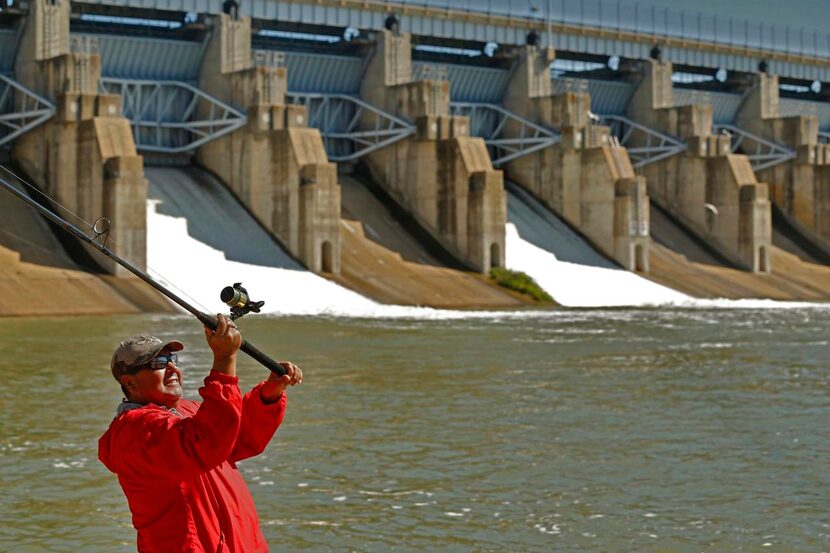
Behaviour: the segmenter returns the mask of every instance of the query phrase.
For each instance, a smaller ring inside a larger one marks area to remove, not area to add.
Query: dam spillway
[[[209,312],[225,311],[226,307],[219,301],[219,290],[240,280],[257,301],[266,301],[262,313],[303,315],[347,312],[351,314],[370,313],[380,306],[376,303],[308,271],[281,248],[224,187],[208,174],[197,169],[161,168],[147,168],[149,182],[147,234],[148,238],[148,268],[151,276],[177,290],[186,291],[186,295]]]
[[[749,52],[722,50],[718,40],[682,26],[677,30],[715,58],[696,58],[682,47],[650,43],[645,34],[624,36],[630,47],[623,56],[609,55],[606,16],[589,24],[596,36],[577,43],[564,19],[555,36],[539,32],[533,14],[515,13],[529,28],[514,28],[497,43],[454,45],[434,22],[418,28],[411,13],[380,21],[371,7],[349,6],[367,16],[346,31],[331,18],[337,9],[325,0],[313,25],[305,12],[279,13],[298,26],[292,34],[266,20],[260,3],[231,11],[211,2],[172,25],[156,25],[172,16],[153,0],[131,0],[111,6],[36,0],[10,7],[0,25],[0,50],[13,53],[0,61],[0,121],[22,121],[0,128],[0,144],[39,188],[89,221],[104,215],[112,221],[120,254],[142,267],[149,258],[146,208],[161,222],[172,202],[147,204],[145,179],[158,165],[181,164],[209,169],[281,251],[264,261],[240,246],[229,230],[213,235],[203,229],[215,216],[207,206],[189,217],[186,235],[235,262],[282,271],[309,271],[365,300],[346,295],[326,305],[361,301],[447,308],[508,309],[528,305],[487,282],[491,267],[525,267],[562,305],[651,305],[684,300],[684,296],[827,300],[830,296],[824,181],[830,173],[830,110],[822,96],[791,80],[823,77],[820,65],[780,58],[782,43],[769,44],[769,63],[747,66]],[[539,222],[517,220],[516,193],[505,180],[514,181],[535,200]],[[429,242],[437,243],[448,259],[412,252]],[[369,207],[366,183],[380,189],[388,201]],[[130,277],[105,260],[100,270],[118,280]],[[494,39],[474,22],[463,31]],[[415,228],[424,233],[407,245],[401,238]],[[816,42],[803,55],[820,57],[823,47]],[[144,19],[125,19],[140,3]],[[556,218],[574,232],[572,237],[550,222]],[[735,43],[751,42],[752,24]],[[706,76],[714,62],[726,75]],[[461,14],[451,10],[441,16],[457,21]],[[571,251],[576,236],[588,246]],[[619,266],[631,273],[620,279]]]
[[[641,306],[682,303],[689,303],[692,298],[646,279],[623,269],[597,252],[588,242],[526,192],[515,185],[508,183],[507,267],[522,271],[534,278],[559,304],[572,307],[627,306]]]

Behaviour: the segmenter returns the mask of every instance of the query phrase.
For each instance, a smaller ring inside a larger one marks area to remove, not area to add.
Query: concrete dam
[[[305,3],[207,2],[197,10],[152,0],[34,1],[10,4],[0,14],[0,149],[5,163],[2,177],[33,195],[41,195],[88,227],[101,216],[111,221],[111,248],[159,281],[186,292],[207,311],[221,310],[217,291],[240,280],[276,314],[419,314],[418,308],[505,310],[537,306],[532,299],[497,285],[488,273],[498,267],[527,273],[562,306],[681,305],[714,298],[824,301],[830,298],[830,179],[830,109],[822,89],[830,47],[819,36],[802,43],[759,41],[751,22],[725,46],[705,29],[681,23],[663,35],[619,2],[616,16],[590,10],[603,2],[585,0],[579,15],[563,3],[557,18],[506,5],[436,8],[427,3],[320,3],[316,12]],[[45,299],[40,305],[0,303],[4,315],[125,313],[172,308],[117,265],[69,242],[10,196],[2,196],[0,236],[1,286]],[[666,8],[666,26],[677,23]]]

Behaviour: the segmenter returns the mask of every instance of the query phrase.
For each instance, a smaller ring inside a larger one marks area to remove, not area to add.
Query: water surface
[[[829,548],[830,377],[826,367],[830,311],[822,309],[756,310],[665,309],[565,311],[530,317],[435,321],[303,318],[241,320],[242,332],[259,348],[302,365],[307,382],[291,391],[285,424],[264,454],[240,465],[255,498],[265,536],[275,551],[821,551]],[[134,316],[113,318],[0,319],[0,349],[4,384],[0,389],[0,551],[98,552],[135,551],[135,538],[125,500],[115,478],[96,460],[97,440],[113,416],[120,393],[108,370],[109,355],[119,339],[142,330],[180,339],[188,346],[182,357],[187,395],[192,398],[210,362],[200,326],[183,316]],[[245,357],[239,368],[244,388],[252,386],[265,372]]]

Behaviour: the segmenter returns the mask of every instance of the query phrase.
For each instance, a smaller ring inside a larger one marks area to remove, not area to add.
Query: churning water
[[[264,454],[240,465],[256,501],[264,533],[275,551],[818,551],[830,548],[828,515],[830,374],[827,368],[829,310],[820,308],[716,310],[667,308],[660,310],[565,310],[538,317],[440,320],[328,318],[247,318],[239,321],[246,338],[265,351],[303,366],[307,382],[291,391],[286,422]],[[128,509],[116,479],[96,459],[96,440],[109,424],[121,395],[106,366],[113,348],[123,337],[143,330],[184,340],[185,393],[192,398],[210,362],[199,324],[181,316],[133,316],[124,318],[0,319],[0,355],[5,367],[0,403],[4,417],[0,437],[0,551],[109,552],[136,550]],[[244,389],[263,377],[264,370],[243,357],[240,369]]]

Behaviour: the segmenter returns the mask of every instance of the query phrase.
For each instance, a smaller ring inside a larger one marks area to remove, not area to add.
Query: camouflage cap
[[[140,334],[123,340],[114,352],[111,362],[111,369],[113,377],[120,382],[120,375],[130,374],[131,370],[147,365],[159,352],[165,348],[172,352],[180,351],[185,348],[182,343],[176,340],[165,342],[155,336]]]

